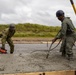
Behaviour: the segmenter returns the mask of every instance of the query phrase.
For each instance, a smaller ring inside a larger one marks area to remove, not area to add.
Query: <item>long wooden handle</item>
[[[73,0],[70,0],[72,6],[75,13],[76,15],[76,10]]]

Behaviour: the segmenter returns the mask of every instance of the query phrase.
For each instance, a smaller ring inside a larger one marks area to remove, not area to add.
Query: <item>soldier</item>
[[[2,32],[1,36],[2,34],[2,40],[1,38],[2,46],[2,47],[0,48],[5,49],[5,44],[7,40],[8,45],[9,43],[10,49],[10,54],[13,54],[14,50],[14,46],[13,42],[11,38],[14,34],[15,32],[15,28],[14,24],[10,24],[9,26],[10,27],[6,29]]]
[[[62,52],[62,56],[65,56],[66,58],[66,55],[68,60],[72,60],[73,58],[73,53],[72,48],[75,42],[76,38],[75,28],[70,18],[71,17],[65,17],[65,15],[64,11],[60,10],[59,9],[56,13],[56,18],[57,16],[58,20],[60,20],[62,24],[61,23],[61,28],[59,33],[58,34],[52,41],[53,43],[58,39],[62,39],[62,44],[61,45],[60,52]]]

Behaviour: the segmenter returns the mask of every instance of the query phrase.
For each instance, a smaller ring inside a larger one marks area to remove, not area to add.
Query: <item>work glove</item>
[[[53,44],[57,39],[58,38],[54,38],[52,41]]]
[[[5,50],[6,49],[1,47],[1,49]]]
[[[0,34],[0,39],[2,36],[2,34]]]

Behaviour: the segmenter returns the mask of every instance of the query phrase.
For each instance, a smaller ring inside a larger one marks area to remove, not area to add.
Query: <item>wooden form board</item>
[[[39,72],[27,73],[22,73],[10,74],[0,74],[1,75],[76,75],[76,71],[72,70],[73,71],[57,71],[45,72]]]

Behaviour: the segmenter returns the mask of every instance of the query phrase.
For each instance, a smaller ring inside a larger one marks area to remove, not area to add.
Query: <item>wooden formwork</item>
[[[76,71],[72,70],[70,71],[57,71],[45,72],[39,72],[27,73],[22,73],[10,74],[0,74],[1,75],[76,75]]]

